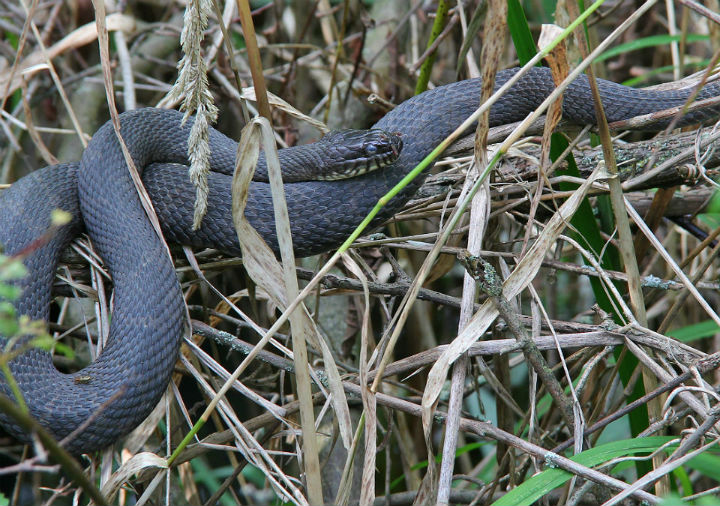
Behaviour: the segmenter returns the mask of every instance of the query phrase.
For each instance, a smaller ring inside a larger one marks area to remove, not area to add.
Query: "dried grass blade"
[[[377,413],[377,403],[375,394],[368,387],[368,374],[369,370],[368,349],[370,326],[370,296],[367,278],[358,264],[348,254],[343,254],[342,258],[345,265],[362,283],[363,291],[363,306],[361,330],[361,341],[359,361],[360,390],[363,407],[363,415],[357,429],[356,437],[353,441],[353,448],[349,451],[341,483],[338,489],[335,503],[339,505],[344,505],[348,503],[352,485],[353,463],[360,434],[365,433],[363,472],[361,486],[360,506],[373,504],[375,497],[376,441]]]
[[[274,94],[268,91],[267,96],[269,103],[272,107],[281,111],[298,120],[306,122],[324,133],[326,133],[330,131],[326,124],[314,118],[303,113],[281,98]],[[238,95],[241,98],[255,102],[257,101],[257,99],[254,87],[242,88],[242,92]]]
[[[239,192],[233,198],[233,213],[246,267],[252,278],[268,292],[279,307],[287,308],[290,300],[295,299],[299,291],[295,274],[295,264],[290,234],[289,218],[286,207],[277,151],[269,124],[263,119],[257,119],[247,127],[258,125],[266,156],[273,197],[278,238],[283,264],[282,268],[277,264],[274,254],[242,215],[247,196],[251,174],[255,161],[248,158],[248,152],[244,149],[246,134],[240,142],[239,165],[243,179],[233,189]],[[330,351],[304,306],[290,313],[290,320],[293,331],[294,354],[299,393],[305,389],[307,404],[305,416],[301,407],[301,419],[308,423],[304,424],[304,431],[312,429],[312,436],[304,435],[314,439],[313,407],[310,388],[310,376],[306,378],[307,384],[303,385],[302,375],[309,370],[305,345],[307,341],[321,351],[329,379],[328,383],[344,446],[350,449],[352,438],[352,427],[349,410],[337,367]],[[307,467],[313,465],[310,454],[318,450],[305,447],[306,472],[312,471]],[[252,150],[250,157],[256,158],[258,145],[246,146]],[[316,463],[319,489],[319,458]]]

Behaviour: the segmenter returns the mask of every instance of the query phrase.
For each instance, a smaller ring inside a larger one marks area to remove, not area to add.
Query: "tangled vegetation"
[[[321,504],[656,504],[720,504],[720,472],[718,387],[720,206],[716,197],[718,156],[713,125],[650,133],[624,133],[648,118],[582,129],[560,123],[552,107],[536,121],[489,129],[481,122],[447,150],[412,201],[379,229],[368,230],[348,248],[280,266],[271,253],[258,253],[269,270],[213,250],[191,251],[170,245],[192,326],[166,395],[146,422],[111,448],[75,461],[42,437],[26,448],[0,431],[0,504]],[[720,7],[716,0],[574,2],[526,0],[268,1],[199,1],[165,2],[135,0],[108,7],[103,23],[95,24],[100,2],[0,2],[0,189],[41,166],[79,159],[90,134],[116,113],[142,106],[182,107],[211,123],[237,140],[246,121],[257,113],[270,118],[279,147],[314,141],[328,128],[368,128],[389,109],[424,89],[476,76],[492,81],[496,70],[529,64],[540,51],[559,82],[581,64],[593,76],[640,87],[670,82],[693,74],[686,86],[706,81],[720,56]],[[86,366],[107,329],[113,299],[87,238],[78,237],[58,270],[52,319],[47,328],[17,318],[10,302],[17,296],[22,258],[0,256],[0,334],[50,334],[35,344],[62,350],[54,360],[63,372]],[[204,132],[198,130],[192,176],[203,196]],[[289,311],[298,288],[305,296],[298,312]],[[8,378],[6,353],[0,365]]]

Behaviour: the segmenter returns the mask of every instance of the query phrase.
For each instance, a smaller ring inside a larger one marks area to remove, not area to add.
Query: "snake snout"
[[[326,148],[324,152],[326,159],[323,167],[322,174],[318,174],[314,177],[319,180],[334,180],[351,178],[383,168],[394,163],[398,158],[402,149],[403,143],[399,135],[379,129],[372,129],[368,130],[342,130],[329,133],[320,142],[325,143]]]

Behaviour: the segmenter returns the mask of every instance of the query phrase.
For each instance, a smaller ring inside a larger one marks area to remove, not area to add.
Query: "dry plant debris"
[[[542,137],[549,116],[534,123],[506,152],[477,199],[439,245],[440,234],[477,175],[472,149],[485,164],[516,125],[489,129],[486,145],[472,137],[456,143],[409,205],[381,228],[361,237],[304,300],[312,318],[302,315],[308,349],[304,362],[296,359],[290,326],[282,325],[261,350],[256,345],[289,303],[280,273],[266,286],[238,258],[170,246],[188,305],[193,330],[166,396],[146,422],[112,449],[79,460],[85,485],[40,445],[25,449],[0,432],[0,504],[88,504],[87,488],[94,484],[112,504],[311,504],[318,498],[336,504],[530,504],[541,498],[544,504],[659,504],[663,496],[684,504],[720,504],[719,399],[720,331],[718,166],[717,133],[713,125],[655,135],[617,132],[636,123],[610,126],[616,166],[597,171],[607,160],[594,132],[558,126],[563,133]],[[563,2],[507,2],[507,14],[497,2],[323,1],[251,2],[250,7],[279,147],[313,141],[322,128],[363,128],[412,95],[420,72],[429,72],[430,87],[481,75],[483,57],[504,69],[523,61],[516,8],[522,4],[534,41],[551,18],[564,27],[581,15]],[[51,0],[42,3],[0,1],[0,188],[44,165],[78,159],[90,134],[110,117],[92,3]],[[596,76],[640,86],[673,81],[696,72],[695,83],[719,57],[718,0],[604,3],[587,17],[587,40],[571,36],[558,60],[574,68],[626,19],[632,22],[592,67]],[[177,76],[184,11],[180,3],[134,1],[108,6],[109,60],[117,111],[140,106],[172,106],[181,98],[167,95]],[[234,139],[255,110],[252,69],[235,2],[209,2],[208,25],[193,57],[207,69],[207,81],[193,100],[210,95],[220,112],[216,126]],[[53,336],[77,352],[73,359],[57,355],[56,366],[69,372],[86,364],[111,317],[111,285],[87,241],[79,237],[57,274],[57,316],[48,326]],[[293,264],[301,290],[328,260],[325,254]],[[196,438],[167,464],[169,457],[210,403],[216,405]],[[221,399],[216,393],[249,354],[256,356]],[[628,218],[629,241],[614,225],[613,206]],[[298,395],[298,366],[309,372],[306,395]],[[430,39],[437,9],[446,9],[444,26]],[[316,439],[318,460],[302,454],[308,437]],[[624,269],[619,258],[636,260],[637,271]],[[617,172],[610,184],[605,170]],[[599,243],[587,238],[592,228]]]

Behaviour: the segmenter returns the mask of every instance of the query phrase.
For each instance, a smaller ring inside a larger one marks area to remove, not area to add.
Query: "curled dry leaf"
[[[268,91],[267,93],[269,104],[275,108],[280,110],[290,116],[305,122],[313,126],[325,134],[330,130],[323,122],[319,121],[314,118],[303,113],[281,98]],[[247,87],[242,89],[241,98],[252,101],[256,101],[256,96],[254,87]]]
[[[116,471],[112,475],[108,481],[103,486],[101,491],[108,500],[112,501],[122,485],[135,475],[146,469],[167,469],[167,460],[155,454],[147,452],[137,454],[126,462]]]

